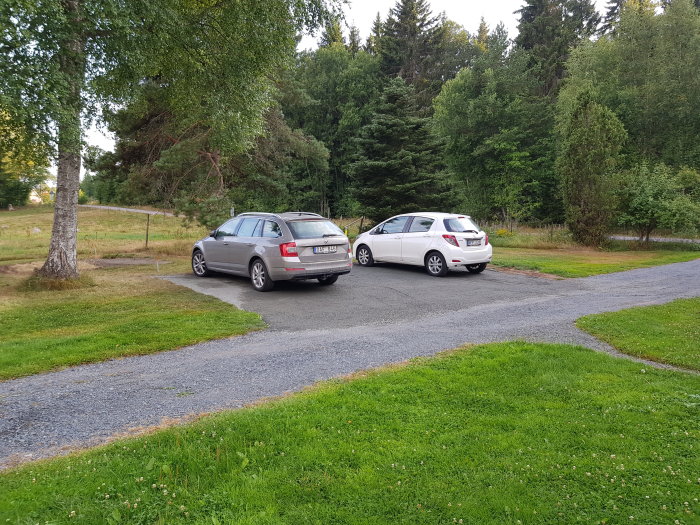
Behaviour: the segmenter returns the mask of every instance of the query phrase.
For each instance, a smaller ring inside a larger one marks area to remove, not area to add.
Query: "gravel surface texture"
[[[552,280],[488,270],[479,275],[460,272],[433,279],[418,268],[385,265],[369,268],[356,267],[331,287],[320,287],[316,282],[280,283],[271,293],[254,292],[247,279],[225,276],[199,279],[189,275],[168,277],[171,281],[262,314],[270,329],[244,336],[198,344],[175,351],[109,361],[0,383],[0,467],[108,441],[111,437],[201,413],[239,407],[267,396],[278,396],[328,378],[438,352],[465,344],[513,340],[544,341],[577,344],[614,354],[614,349],[574,327],[575,319],[588,314],[667,302],[677,298],[700,296],[700,259],[689,262],[580,279]],[[661,366],[641,360],[642,366]]]

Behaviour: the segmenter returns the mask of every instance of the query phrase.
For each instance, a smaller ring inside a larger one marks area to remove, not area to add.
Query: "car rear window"
[[[345,235],[344,234],[341,229],[329,220],[301,220],[297,221],[291,221],[287,223],[295,239],[306,239],[339,236]]]
[[[455,217],[453,218],[447,218],[443,220],[446,230],[450,232],[470,232],[470,231],[478,233],[480,229],[470,218],[466,217]]]

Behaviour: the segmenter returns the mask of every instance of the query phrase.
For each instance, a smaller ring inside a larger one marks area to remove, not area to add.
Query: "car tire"
[[[374,261],[372,253],[369,247],[365,245],[361,245],[356,252],[356,258],[360,266],[370,267],[374,265]]]
[[[338,279],[339,275],[331,275],[327,277],[318,278],[320,285],[325,286],[331,285],[335,283]]]
[[[479,263],[481,264],[466,265],[466,269],[467,269],[469,273],[477,274],[482,272],[486,269],[487,265],[487,263]]]
[[[273,280],[270,277],[265,263],[261,259],[257,258],[251,262],[250,269],[250,275],[251,283],[254,289],[261,292],[269,291],[273,288],[274,284]]]
[[[212,272],[208,270],[204,256],[201,250],[195,250],[192,255],[192,269],[195,276],[200,277],[205,277],[210,276]]]
[[[425,268],[428,274],[437,277],[442,277],[446,275],[448,271],[447,263],[443,255],[440,252],[434,251],[427,254],[425,258]]]

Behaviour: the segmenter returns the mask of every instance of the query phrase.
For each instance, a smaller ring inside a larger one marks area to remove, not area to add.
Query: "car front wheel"
[[[200,250],[194,250],[192,257],[192,266],[193,272],[196,276],[201,277],[205,277],[211,274],[211,273],[207,268],[205,260],[203,254]]]
[[[267,269],[263,261],[259,259],[255,259],[251,265],[250,272],[251,283],[255,290],[263,292],[273,288],[274,284],[268,273]]]
[[[430,252],[425,259],[425,267],[427,272],[432,276],[441,277],[447,275],[448,269],[445,259],[441,253],[437,252]]]
[[[482,263],[478,264],[468,265],[466,267],[468,271],[468,272],[476,274],[480,273],[484,271],[487,265],[487,263]]]
[[[371,251],[366,245],[362,245],[357,249],[356,256],[357,260],[360,265],[366,267],[373,266],[374,262],[373,256]]]

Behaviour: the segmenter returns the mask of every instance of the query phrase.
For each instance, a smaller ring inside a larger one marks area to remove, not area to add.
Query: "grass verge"
[[[567,277],[583,277],[626,270],[692,260],[700,257],[700,250],[694,249],[679,250],[675,249],[667,250],[662,249],[630,251],[606,251],[587,248],[532,249],[528,248],[504,247],[494,244],[494,253],[493,264],[497,266],[510,267],[523,270],[532,270]]]
[[[0,288],[3,303],[0,307],[0,379],[8,379],[68,366],[126,356],[167,350],[207,340],[242,334],[264,326],[259,315],[241,310],[220,301],[151,277],[155,269],[142,266],[125,268],[105,269],[86,272],[95,285],[87,288],[44,291],[20,291],[16,285]],[[2,281],[7,285],[9,277],[4,275]]]
[[[678,300],[662,305],[633,308],[615,312],[585,316],[577,321],[578,327],[609,343],[624,353],[700,371],[700,298]]]
[[[523,343],[502,343],[479,346],[382,372],[372,372],[352,381],[329,381],[308,392],[261,406],[206,418],[200,422],[113,444],[79,455],[26,466],[0,475],[0,520],[17,523],[235,523],[250,524],[345,523],[349,524],[388,523],[669,523],[697,523],[700,460],[697,419],[700,378],[647,368],[577,347]]]

